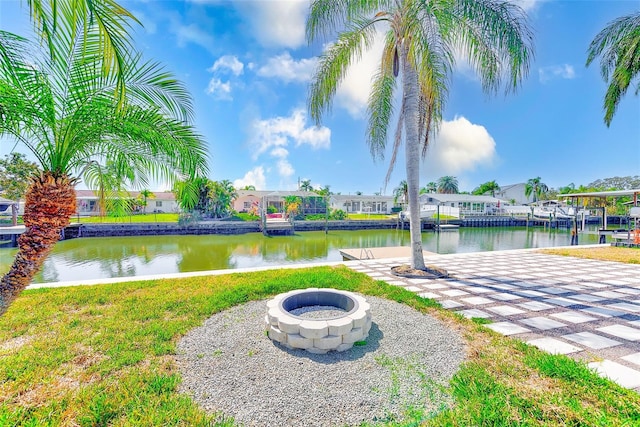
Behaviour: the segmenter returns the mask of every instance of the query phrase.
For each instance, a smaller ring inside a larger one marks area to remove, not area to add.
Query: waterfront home
[[[141,210],[148,213],[178,213],[180,209],[173,192],[159,192],[152,192],[152,196],[147,198],[147,206]],[[95,191],[91,190],[76,190],[77,209],[78,215],[96,215],[100,213],[99,201],[99,197]],[[137,199],[141,198],[139,191],[128,191],[125,196],[132,199]]]
[[[387,214],[391,213],[394,206],[394,200],[393,196],[372,195],[339,195],[330,195],[330,207],[333,209],[339,209],[349,213]]]
[[[237,196],[232,202],[232,209],[241,213],[251,212],[257,215],[261,213],[263,208],[270,212],[285,213],[285,198],[292,196],[298,197],[302,202],[299,210],[305,214],[322,214],[326,213],[326,204],[324,196],[319,195],[315,192],[301,191],[279,191],[257,190],[236,190]]]
[[[233,209],[239,212],[260,212],[263,206],[272,211],[284,212],[284,201],[286,196],[297,196],[303,201],[301,210],[306,214],[322,214],[326,212],[326,204],[328,201],[329,209],[340,210],[350,213],[388,214],[392,212],[393,204],[393,196],[367,195],[353,195],[331,194],[325,203],[325,197],[313,192],[297,191],[237,190],[238,197],[233,202]]]
[[[454,194],[426,193],[419,196],[421,208],[429,206],[436,207],[440,214],[458,217],[476,215],[490,215],[499,213],[501,208],[509,203],[504,200],[489,196],[482,196],[466,194]]]

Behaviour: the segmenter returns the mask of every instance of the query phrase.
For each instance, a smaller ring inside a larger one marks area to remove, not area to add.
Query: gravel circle
[[[411,406],[424,407],[428,411],[437,411],[450,404],[450,399],[438,385],[445,384],[454,375],[465,356],[464,343],[459,334],[431,316],[422,314],[406,305],[371,296],[365,296],[372,308],[372,327],[365,344],[343,352],[330,352],[322,355],[287,349],[272,341],[265,335],[264,318],[266,311],[266,300],[247,303],[216,314],[186,335],[178,344],[177,363],[182,376],[180,391],[189,395],[207,411],[234,418],[237,424],[249,426],[335,426],[353,425],[380,420],[401,419],[403,411]]]

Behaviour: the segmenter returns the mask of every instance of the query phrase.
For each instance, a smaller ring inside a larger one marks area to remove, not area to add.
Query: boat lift
[[[626,245],[631,246],[640,246],[640,226],[639,222],[640,216],[640,208],[638,205],[638,201],[640,193],[640,189],[631,189],[629,190],[601,191],[597,192],[575,193],[560,194],[557,198],[571,198],[573,203],[575,219],[574,220],[574,227],[572,233],[571,245],[578,245],[578,226],[579,222],[578,213],[578,208],[580,205],[580,199],[586,200],[599,199],[603,201],[602,205],[605,206],[604,200],[608,197],[612,197],[616,198],[629,196],[632,197],[632,205],[629,211],[629,219],[634,218],[634,231],[631,230],[631,220],[627,221],[627,230],[607,230],[607,221],[606,208],[602,207],[603,214],[603,226],[599,231],[599,243],[606,243],[606,236],[610,235],[615,239],[619,240],[620,234],[622,232],[626,233]],[[582,219],[582,230],[584,230],[584,220],[585,216],[583,214]],[[585,209],[589,208],[585,205]]]

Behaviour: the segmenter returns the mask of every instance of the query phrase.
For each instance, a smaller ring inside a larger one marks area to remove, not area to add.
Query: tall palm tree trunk
[[[0,281],[0,316],[4,313],[12,302],[29,284],[42,265],[55,243],[59,240],[61,231],[69,224],[69,219],[76,211],[76,197],[74,189],[74,181],[65,175],[57,176],[50,172],[45,172],[39,176],[34,178],[27,192],[25,202],[24,223],[27,229],[18,240],[19,250],[9,271]]]
[[[420,160],[419,127],[418,123],[419,113],[418,109],[419,101],[418,90],[419,86],[417,73],[408,60],[408,48],[404,42],[402,48],[402,82],[406,108],[404,113],[406,169],[407,177],[407,190],[409,207],[411,246],[411,267],[417,269],[425,269],[422,242],[422,237],[419,198],[419,164]]]

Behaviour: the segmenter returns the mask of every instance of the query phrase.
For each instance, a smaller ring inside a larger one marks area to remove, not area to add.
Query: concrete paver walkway
[[[408,262],[408,258],[381,259],[354,261],[345,263],[352,269],[439,301],[443,306],[467,317],[487,318],[493,321],[487,327],[556,354],[561,353],[587,362],[589,367],[624,386],[640,392],[640,265],[601,261],[542,254],[527,250],[425,256],[425,262],[446,269],[451,277],[447,279],[405,279],[391,274],[390,266]]]

